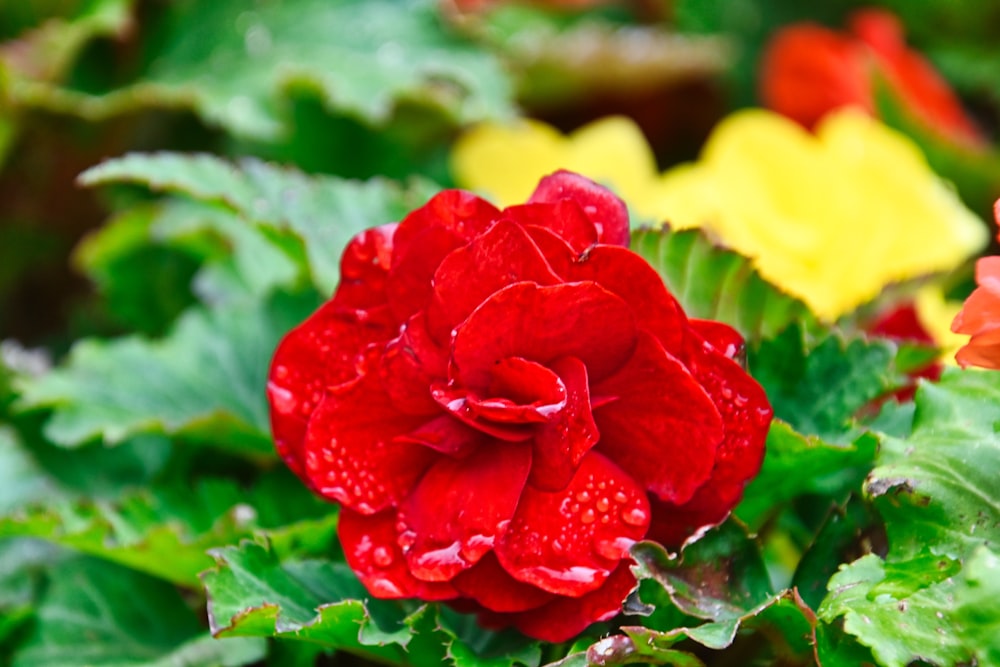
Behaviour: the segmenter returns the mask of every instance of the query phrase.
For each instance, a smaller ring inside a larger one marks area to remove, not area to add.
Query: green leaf
[[[678,608],[690,616],[715,620],[731,620],[765,601],[773,592],[758,546],[747,534],[745,530],[731,520],[707,533],[704,537],[685,546],[679,559],[672,557],[658,544],[651,542],[639,542],[631,551],[637,565],[634,571],[639,579],[653,578],[663,585]]]
[[[81,184],[138,183],[157,191],[181,194],[201,202],[222,204],[247,223],[255,223],[276,233],[292,232],[303,242],[310,275],[322,294],[331,294],[339,279],[339,262],[342,251],[352,236],[367,228],[400,220],[411,210],[423,204],[437,188],[421,181],[405,189],[388,181],[377,179],[362,183],[324,176],[308,176],[300,172],[249,159],[235,165],[208,155],[161,154],[135,154],[105,162],[85,172],[80,177]],[[213,222],[228,239],[234,236],[233,230],[220,228],[220,220]]]
[[[114,444],[137,432],[182,433],[253,455],[272,453],[264,391],[269,360],[278,340],[316,305],[313,299],[280,298],[264,303],[236,303],[214,311],[189,310],[166,339],[154,342],[134,335],[111,342],[85,340],[75,345],[65,366],[35,379],[22,378],[20,409],[53,408],[54,412],[44,432],[56,444],[75,447],[97,436]]]
[[[55,486],[45,477],[42,469],[24,449],[13,430],[0,426],[0,516],[27,504],[39,501],[51,496]]]
[[[869,434],[861,434],[854,443],[846,445],[829,444],[814,436],[807,437],[795,432],[789,425],[776,419],[769,430],[763,465],[758,475],[748,484],[742,501],[735,511],[736,516],[753,529],[759,529],[765,520],[790,501],[803,495],[812,494],[828,497],[837,502],[843,501],[851,490],[860,488],[861,483],[872,468],[878,444],[877,439]]]
[[[125,494],[114,500],[79,499],[58,495],[43,503],[34,503],[0,518],[0,536],[30,536],[40,538],[121,564],[182,586],[197,587],[199,573],[211,567],[213,562],[207,551],[256,534],[269,534],[284,552],[294,551],[301,554],[328,550],[334,539],[335,514],[328,505],[315,497],[292,475],[283,470],[267,476],[251,488],[243,488],[232,479],[206,478],[188,482],[183,486],[148,486]]]
[[[903,667],[916,660],[942,665],[965,664],[1000,665],[1000,557],[985,547],[976,549],[958,573],[954,561],[926,556],[903,562],[885,563],[876,555],[868,555],[846,566],[831,579],[829,586],[830,594],[820,607],[819,617],[828,622],[843,616],[845,630],[871,649],[878,662],[886,667]]]
[[[802,332],[798,327],[789,327],[778,338],[763,341],[760,346],[751,356],[749,364],[754,376],[763,386],[774,409],[775,417],[788,423],[797,431],[808,436],[816,436],[830,443],[847,443],[856,438],[855,417],[874,400],[898,386],[898,378],[894,362],[896,348],[890,341],[859,338],[845,339],[835,333],[829,334],[807,349]]]
[[[713,242],[701,229],[674,231],[665,225],[662,229],[639,229],[632,233],[631,248],[646,259],[662,276],[668,288],[681,303],[689,317],[718,320],[734,327],[746,338],[751,341],[774,336],[795,321],[811,327],[816,321],[805,304],[765,281],[753,267],[750,260]]]
[[[148,56],[149,66],[134,85],[99,96],[88,96],[74,91],[34,88],[24,93],[35,104],[94,119],[140,107],[158,106],[191,108],[208,123],[241,136],[273,141],[282,138],[288,118],[285,98],[292,89],[314,90],[329,109],[380,125],[390,120],[397,106],[404,102],[429,107],[458,124],[512,114],[511,88],[497,59],[448,30],[431,0],[408,0],[403,4],[394,0],[303,0],[257,5],[250,11],[238,0],[211,2],[174,3],[154,43],[161,46]]]
[[[931,553],[956,559],[964,556],[981,544],[996,545],[1000,540],[1000,487],[996,482],[996,471],[1000,469],[1000,373],[951,370],[945,372],[940,383],[922,383],[915,397],[916,408],[912,434],[907,438],[885,437],[876,467],[867,481],[866,490],[876,500],[876,506],[886,522],[892,559],[908,559],[930,548]]]
[[[205,636],[195,615],[172,586],[144,575],[97,560],[82,558],[67,562],[50,573],[51,580],[39,604],[32,630],[13,656],[12,667],[34,667],[38,665],[58,665],[62,667],[164,667],[181,664],[193,667],[236,667],[254,662],[264,657],[267,648],[263,641],[252,639],[218,640]]]
[[[480,629],[471,617],[440,611],[434,606],[408,604],[372,599],[345,563],[325,560],[282,560],[274,550],[257,542],[244,541],[238,546],[224,547],[213,552],[218,567],[201,575],[209,597],[209,621],[214,636],[260,636],[307,641],[375,660],[420,666],[453,665],[457,667],[509,667],[513,665],[537,666],[541,652],[537,643],[510,633],[494,633]]]

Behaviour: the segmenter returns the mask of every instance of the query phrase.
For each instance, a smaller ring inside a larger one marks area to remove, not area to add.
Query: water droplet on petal
[[[597,555],[610,560],[620,560],[629,550],[635,541],[625,537],[618,537],[613,539],[596,539],[594,542],[594,551]]]
[[[625,502],[628,498],[626,494],[621,491],[617,491],[614,495],[614,500],[617,504],[621,504]]]
[[[591,497],[589,493],[585,490],[579,492],[576,496],[577,500],[581,502],[588,502]]]
[[[595,520],[596,516],[592,509],[587,509],[582,513],[580,517],[580,521],[585,524],[590,524]]]
[[[605,512],[609,509],[610,505],[610,501],[607,497],[603,497],[598,499],[595,506],[598,512]]]
[[[287,378],[289,374],[288,368],[283,365],[279,365],[274,368],[274,375],[277,379],[281,380]]]
[[[390,550],[383,546],[379,546],[374,549],[372,556],[374,563],[381,568],[387,568],[393,563],[393,556]]]
[[[272,404],[277,412],[285,415],[294,413],[298,406],[298,402],[294,394],[289,390],[274,383],[268,383],[268,393]]]
[[[648,521],[649,516],[647,511],[638,507],[627,509],[622,511],[622,521],[630,525],[637,526],[641,525]]]

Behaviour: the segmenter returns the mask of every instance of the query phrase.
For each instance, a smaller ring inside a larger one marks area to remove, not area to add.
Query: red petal
[[[503,568],[516,579],[560,595],[579,597],[600,587],[625,555],[633,542],[644,537],[651,516],[645,491],[623,471],[602,455],[592,451],[584,457],[576,474],[565,489],[552,493],[525,487],[510,527],[494,549]]]
[[[379,375],[384,388],[397,409],[408,414],[421,415],[433,414],[440,411],[430,393],[431,384],[446,377],[447,369],[447,352],[434,342],[427,331],[423,312],[417,312],[402,328],[399,335],[388,344],[379,364]]]
[[[716,450],[723,438],[723,421],[711,398],[681,362],[666,352],[657,340],[648,332],[641,332],[635,354],[617,373],[592,387],[593,395],[617,397],[595,411],[594,417],[601,435],[597,449],[625,470],[646,489],[665,499],[680,503],[686,502],[709,477],[716,457]]]
[[[1000,327],[1000,256],[991,256],[978,259],[976,266],[976,280],[978,286],[967,299],[951,326],[952,332],[970,335],[979,335]]]
[[[553,369],[561,377],[566,389],[565,406],[550,415],[549,421],[539,428],[534,439],[533,459],[530,482],[535,488],[548,491],[557,491],[564,488],[571,480],[584,456],[597,442],[600,436],[591,411],[587,372],[585,365],[580,360],[573,357],[563,357],[552,363]]]
[[[368,318],[364,311],[346,310],[329,301],[284,337],[276,350],[270,368],[267,389],[272,429],[278,453],[295,473],[302,477],[303,471],[302,448],[308,421],[328,388],[350,381],[358,376],[366,347],[390,339],[393,327],[384,320]]]
[[[397,228],[397,224],[387,224],[366,230],[355,236],[346,247],[342,256],[340,266],[341,278],[333,300],[340,306],[358,309],[366,309],[387,303],[385,285],[391,259],[393,234]]]
[[[560,282],[531,238],[521,226],[508,220],[500,220],[487,231],[464,246],[453,251],[442,260],[433,277],[434,293],[428,315],[428,319],[437,339],[444,341],[450,340],[451,330],[467,318],[478,305],[496,291],[515,282],[527,281],[548,285]]]
[[[531,455],[529,446],[506,443],[495,443],[491,446],[482,447],[463,460],[441,459],[426,472],[410,496],[401,504],[399,514],[400,541],[411,572],[417,578],[429,581],[446,581],[474,564],[493,548],[494,542],[504,531],[514,513],[531,464]]]
[[[975,366],[988,369],[1000,370],[1000,329],[996,329],[972,337],[969,342],[956,353],[956,360],[962,367]]]
[[[535,608],[554,599],[553,594],[514,579],[502,568],[494,553],[488,552],[473,567],[458,574],[450,583],[464,596],[473,599],[485,608],[494,612],[519,612]]]
[[[630,560],[623,560],[600,588],[579,598],[568,598],[560,597],[536,609],[512,615],[513,624],[523,633],[540,640],[550,642],[564,642],[576,636],[592,623],[609,620],[621,612],[624,601],[636,586],[636,580],[629,568]]]
[[[765,441],[773,412],[763,390],[739,365],[692,335],[692,344],[689,349],[688,366],[711,397],[723,418],[725,434],[717,452],[715,464],[709,479],[688,502],[678,506],[672,503],[653,503],[653,519],[648,538],[676,547],[701,528],[717,524],[724,520],[739,501],[746,483],[758,472],[763,459]]]
[[[442,415],[428,421],[412,431],[402,436],[396,437],[398,442],[409,442],[425,446],[454,458],[464,458],[481,445],[486,444],[491,437],[481,431],[468,426],[449,415]]]
[[[348,564],[371,594],[377,598],[390,599],[415,597],[425,600],[445,600],[457,597],[458,593],[453,587],[446,583],[420,581],[411,575],[398,544],[395,530],[396,514],[392,509],[373,515],[363,515],[342,507],[338,521],[338,536]]]
[[[480,305],[459,328],[454,338],[452,358],[456,369],[455,375],[464,387],[489,387],[494,365],[509,357],[521,357],[547,365],[560,356],[574,356],[584,362],[592,379],[605,377],[619,367],[631,354],[636,339],[636,326],[631,310],[623,300],[594,283],[584,282],[541,287],[531,283],[517,283],[495,293]]]
[[[307,430],[304,448],[306,473],[317,492],[363,514],[372,514],[397,503],[407,495],[423,472],[439,455],[428,448],[398,440],[398,436],[404,435],[421,425],[427,418],[403,415],[394,408],[376,376],[370,373],[362,376],[356,381],[330,391],[315,412]]]
[[[435,195],[423,206],[411,212],[399,225],[393,239],[393,268],[412,248],[421,253],[423,246],[416,238],[424,231],[431,228],[439,228],[456,238],[462,244],[485,231],[500,215],[500,211],[488,202],[469,192],[458,190],[445,190]]]
[[[432,279],[440,263],[451,252],[466,242],[443,227],[435,226],[423,230],[416,235],[413,244],[413,251],[406,253],[394,252],[392,268],[389,273],[386,286],[391,311],[398,321],[405,321],[428,306],[433,293]]]
[[[714,348],[728,358],[740,363],[745,357],[745,342],[741,334],[733,328],[721,322],[710,320],[697,320],[693,319],[688,322],[694,331]]]
[[[451,415],[465,424],[492,437],[509,442],[522,442],[532,437],[533,433],[532,424],[524,421],[507,422],[484,419],[472,409],[468,391],[459,387],[450,387],[443,385],[436,385],[431,388],[432,395],[439,405]]]
[[[676,299],[667,290],[660,275],[640,256],[626,248],[601,245],[583,255],[568,267],[564,276],[567,281],[593,281],[623,299],[632,308],[638,326],[654,334],[663,344],[667,350],[679,350],[683,342],[687,324],[687,318]]]
[[[598,242],[598,233],[595,224],[584,212],[579,203],[569,198],[552,202],[539,202],[509,207],[503,211],[503,216],[525,226],[537,226],[551,231],[562,239],[578,253],[584,251]]]
[[[629,223],[628,212],[624,202],[607,189],[584,177],[564,170],[560,170],[542,179],[527,202],[555,202],[565,199],[569,199],[577,203],[594,224],[598,233],[598,242],[611,245],[629,246]]]

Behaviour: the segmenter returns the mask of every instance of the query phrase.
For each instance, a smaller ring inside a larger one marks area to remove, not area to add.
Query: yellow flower
[[[762,276],[805,301],[821,318],[834,319],[877,296],[886,284],[953,268],[986,243],[986,228],[932,172],[918,148],[910,140],[856,111],[846,110],[829,115],[812,135],[784,117],[761,110],[748,110],[731,115],[714,130],[698,162],[665,173],[659,206],[669,224],[678,228],[697,226],[709,227],[724,244],[753,259]]]
[[[598,121],[566,136],[542,122],[525,120],[516,125],[481,124],[459,139],[452,155],[452,170],[460,186],[484,193],[502,206],[525,200],[541,176],[564,167],[612,187],[627,203],[636,219],[670,223],[673,228],[706,227],[723,244],[752,259],[764,278],[805,301],[818,316],[831,321],[877,296],[887,284],[951,269],[986,244],[985,226],[931,170],[918,147],[907,138],[857,111],[847,109],[829,114],[813,135],[776,113],[751,109],[730,115],[713,131],[698,161],[658,175],[653,154],[638,128],[628,119],[616,117]]]
[[[528,119],[509,125],[486,123],[474,127],[459,139],[452,152],[451,167],[456,180],[461,187],[481,192],[498,205],[507,206],[527,200],[541,177],[559,169],[569,169],[607,186],[628,202],[631,212],[642,218],[655,219],[660,177],[652,151],[638,127],[629,118],[609,117],[583,127],[568,136],[544,123]]]

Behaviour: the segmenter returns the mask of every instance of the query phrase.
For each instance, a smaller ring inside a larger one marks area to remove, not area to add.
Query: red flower
[[[1000,370],[1000,256],[992,256],[979,259],[976,266],[976,281],[978,286],[964,303],[962,309],[955,318],[951,326],[953,332],[972,336],[970,341],[956,352],[956,360],[962,367],[975,366],[991,369]],[[1000,225],[1000,199],[993,206],[998,225]]]
[[[795,120],[811,130],[828,111],[845,106],[856,106],[875,114],[875,81],[881,79],[908,111],[916,116],[928,128],[939,132],[953,141],[971,146],[984,146],[985,140],[945,81],[921,55],[907,48],[902,27],[897,18],[884,10],[869,9],[857,12],[850,18],[850,34],[839,33],[812,23],[793,24],[778,32],[768,47],[762,60],[761,96],[766,106]]]
[[[649,537],[675,546],[701,528],[724,520],[760,466],[771,410],[762,390],[733,359],[743,341],[725,324],[688,320],[657,274],[643,259],[628,250],[628,219],[624,204],[607,190],[573,173],[559,172],[543,179],[527,204],[501,210],[462,190],[442,192],[400,222],[363,232],[349,244],[342,261],[342,281],[332,299],[286,337],[275,353],[268,388],[276,446],[286,463],[318,493],[341,504],[339,535],[349,564],[375,597],[449,600],[495,624],[511,624],[537,638],[559,642],[616,613],[635,582],[626,557],[633,542]]]

